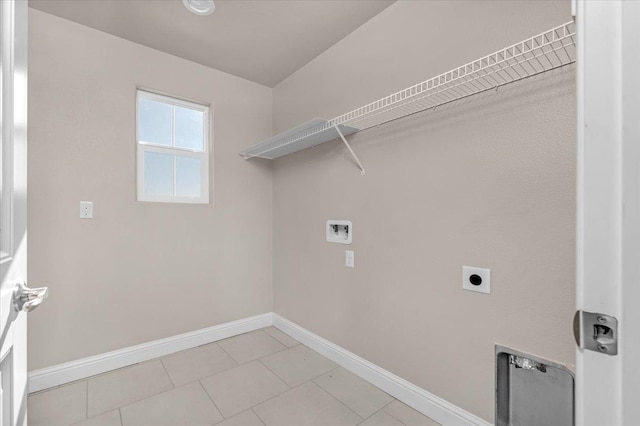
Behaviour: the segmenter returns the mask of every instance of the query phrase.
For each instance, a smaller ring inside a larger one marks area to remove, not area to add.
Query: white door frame
[[[623,282],[621,298],[622,308],[622,332],[621,336],[622,348],[622,416],[623,424],[640,424],[640,369],[638,365],[640,358],[640,1],[624,2],[622,9],[622,91],[623,189],[624,202],[622,247],[623,253]]]
[[[26,312],[18,312],[14,307],[13,294],[17,282],[26,282],[27,240],[26,228],[27,214],[26,210],[27,158],[27,39],[28,6],[26,1],[0,0],[0,71],[1,91],[0,125],[1,131],[0,148],[0,177],[0,338],[0,412],[0,426],[26,426],[27,382],[27,328]]]
[[[577,37],[578,49],[577,72],[577,137],[578,141],[577,222],[577,309],[611,315],[618,319],[618,355],[614,356],[578,349],[576,357],[576,424],[587,426],[640,425],[640,369],[636,366],[640,360],[640,311],[637,307],[640,296],[640,2],[579,0],[577,4]]]

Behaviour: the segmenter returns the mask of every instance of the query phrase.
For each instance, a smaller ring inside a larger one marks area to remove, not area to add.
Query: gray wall
[[[272,89],[30,9],[29,56],[29,280],[32,285],[48,285],[52,293],[45,306],[29,315],[29,370],[37,369],[261,313],[272,311],[272,180],[270,164],[245,162],[237,153],[241,148],[271,135]],[[212,204],[206,205],[136,203],[135,184],[135,86],[142,86],[213,105]],[[94,201],[94,220],[79,220],[79,200]]]
[[[276,160],[274,171],[274,311],[298,324],[489,421],[493,420],[494,376],[494,344],[500,343],[571,365],[575,358],[570,324],[574,307],[575,123],[574,69],[570,68],[533,79],[418,116],[357,134],[349,139],[368,172],[363,178],[341,143],[333,142]],[[570,20],[569,2],[537,2],[431,1],[397,2],[274,88],[274,128],[276,132],[317,116],[328,118]],[[324,228],[326,219],[352,219],[354,230],[355,269],[344,268],[345,246],[325,242]],[[492,295],[486,295],[461,290],[462,265],[492,268]]]

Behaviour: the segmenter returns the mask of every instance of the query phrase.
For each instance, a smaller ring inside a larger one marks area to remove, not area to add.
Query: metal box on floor
[[[496,426],[575,426],[574,405],[574,374],[563,365],[509,348],[496,345]]]

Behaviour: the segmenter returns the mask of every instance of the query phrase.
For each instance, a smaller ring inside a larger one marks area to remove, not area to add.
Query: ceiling
[[[223,71],[272,87],[281,81],[393,3],[388,0],[306,0],[253,0],[215,0],[216,11],[210,16],[198,16],[187,11],[180,0],[28,0],[31,7],[114,35],[162,51]]]

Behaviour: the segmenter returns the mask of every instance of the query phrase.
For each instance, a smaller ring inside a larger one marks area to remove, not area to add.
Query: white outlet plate
[[[86,219],[90,219],[93,218],[93,203],[89,201],[81,201],[80,204],[80,218]]]
[[[354,252],[352,251],[347,250],[346,252],[345,261],[345,266],[349,268],[353,268],[355,267]]]
[[[490,269],[466,266],[463,266],[462,283],[462,287],[466,290],[488,294],[491,294],[490,279]],[[472,281],[477,283],[473,285]]]

